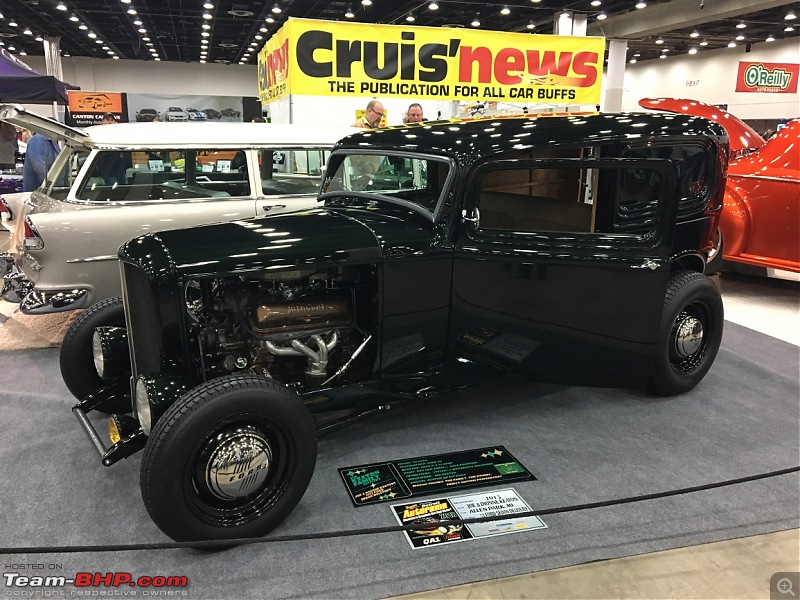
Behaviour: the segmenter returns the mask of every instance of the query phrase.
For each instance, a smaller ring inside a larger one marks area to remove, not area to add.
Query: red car
[[[710,252],[706,272],[714,272],[724,267],[722,260],[765,268],[769,276],[798,279],[800,271],[800,120],[795,119],[779,130],[775,136],[766,141],[749,126],[725,110],[697,101],[667,98],[652,99],[648,98],[638,101],[641,107],[714,119],[726,128],[730,141],[731,159],[729,163],[724,204],[714,248]]]

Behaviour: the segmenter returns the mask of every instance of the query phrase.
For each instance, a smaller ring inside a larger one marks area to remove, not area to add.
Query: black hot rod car
[[[143,448],[140,489],[149,515],[166,534],[180,541],[263,535],[279,524],[300,501],[315,469],[317,434],[397,400],[423,399],[495,377],[511,376],[571,384],[646,388],[661,396],[685,392],[701,381],[714,360],[722,337],[723,311],[718,287],[704,274],[706,254],[720,214],[728,146],[725,131],[713,121],[678,115],[604,114],[431,123],[363,132],[342,139],[329,157],[318,208],[271,217],[154,233],[131,240],[119,249],[124,299],[105,300],[84,312],[66,335],[82,350],[85,367],[78,374],[92,391],[73,410],[107,466]],[[87,415],[93,411],[111,412],[111,445],[100,437]]]

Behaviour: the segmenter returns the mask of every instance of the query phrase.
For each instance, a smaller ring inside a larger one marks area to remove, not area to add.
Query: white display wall
[[[741,119],[761,119],[794,118],[800,116],[800,93],[737,93],[735,89],[739,62],[799,63],[800,59],[800,38],[753,44],[751,52],[746,52],[745,46],[700,52],[695,55],[683,55],[626,65],[622,105],[622,110],[642,110],[638,104],[639,99],[646,97],[672,97],[692,99],[712,104],[727,104],[727,110]]]

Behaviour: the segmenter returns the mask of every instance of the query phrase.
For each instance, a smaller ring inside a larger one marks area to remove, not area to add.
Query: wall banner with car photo
[[[243,99],[239,96],[178,95],[172,94],[127,94],[128,118],[130,122],[215,122],[219,121],[236,122],[241,122],[243,113]]]
[[[94,91],[76,91],[68,90],[68,102],[65,117],[66,124],[70,126],[83,127],[101,124],[103,116],[107,113],[113,114],[117,122],[129,122],[126,93]]]
[[[559,36],[443,28],[332,22],[290,18],[259,54],[258,83],[261,102],[268,103],[289,94],[324,96],[361,96],[470,101],[485,100],[555,103],[561,105],[599,105],[605,45],[605,39],[600,37]]]

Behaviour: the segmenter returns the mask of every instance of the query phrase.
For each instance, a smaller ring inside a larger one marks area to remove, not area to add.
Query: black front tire
[[[256,375],[240,374],[220,377],[198,386],[177,400],[154,425],[143,453],[140,476],[141,493],[146,509],[157,526],[168,536],[178,541],[191,541],[263,536],[281,523],[297,505],[309,484],[315,467],[317,446],[315,425],[309,412],[296,395],[280,384]]]
[[[61,345],[59,361],[62,377],[67,387],[75,397],[82,400],[107,384],[99,376],[95,368],[92,352],[92,341],[95,329],[102,326],[126,327],[123,301],[121,297],[112,297],[91,305],[70,326]],[[98,411],[109,413],[131,411],[130,402],[122,397],[103,406]]]
[[[676,395],[692,389],[703,379],[713,363],[721,343],[724,320],[723,304],[719,290],[707,275],[691,271],[679,271],[672,276],[668,285],[653,370],[648,387],[655,393],[664,396]]]

